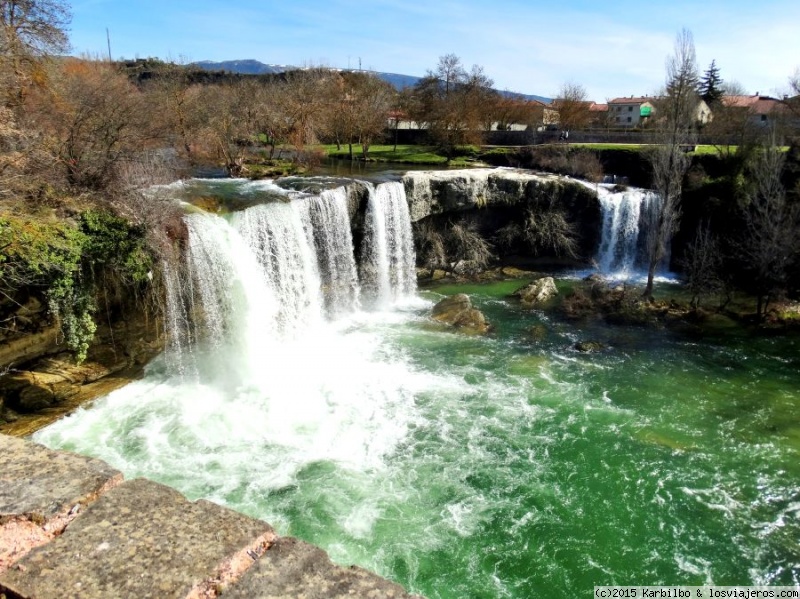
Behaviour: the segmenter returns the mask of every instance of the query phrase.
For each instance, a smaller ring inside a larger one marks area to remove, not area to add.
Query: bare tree
[[[785,99],[784,103],[793,114],[794,119],[800,119],[800,67],[795,72],[789,79],[790,92],[794,95]]]
[[[536,127],[541,125],[543,121],[544,104],[536,101],[526,100],[522,96],[509,94],[507,91],[500,98],[499,96],[494,104],[491,116],[493,121],[497,122],[499,130],[506,130],[513,124],[522,124]]]
[[[797,205],[790,204],[787,200],[786,190],[781,180],[785,159],[784,152],[772,144],[757,155],[750,172],[750,186],[746,193],[746,203],[743,209],[745,233],[741,246],[745,266],[751,273],[757,297],[757,314],[760,319],[766,315],[770,300],[784,291],[792,263],[796,260],[800,241],[800,213]]]
[[[451,53],[440,57],[436,70],[433,74],[444,86],[445,94],[449,94],[460,83],[466,78],[467,74],[463,66],[459,57]]]
[[[720,271],[722,260],[719,244],[711,233],[709,223],[699,223],[693,241],[688,245],[685,257],[682,264],[687,281],[687,285],[692,295],[690,304],[693,309],[699,308],[701,295],[717,293],[723,286]]]
[[[288,139],[298,153],[302,151],[306,144],[316,142],[318,135],[325,127],[324,119],[325,115],[324,102],[331,95],[327,88],[333,80],[334,75],[327,69],[311,69],[293,71],[286,74],[286,80],[281,90],[280,99],[280,107],[288,127]]]
[[[185,64],[165,63],[157,69],[155,76],[145,87],[147,99],[151,104],[148,109],[154,120],[159,121],[165,132],[176,139],[186,158],[193,161],[192,143],[200,126],[198,99],[200,95],[199,86],[192,83],[189,68]]]
[[[587,92],[583,86],[574,82],[565,82],[561,87],[556,97],[553,102],[553,107],[558,111],[560,124],[562,129],[567,131],[585,128],[588,124],[590,120],[589,105],[587,101]]]
[[[366,160],[371,143],[384,134],[388,121],[389,111],[394,101],[395,93],[391,85],[372,74],[359,72],[355,73],[344,73],[337,78],[329,88],[333,97],[328,107],[329,116],[327,120],[329,133],[338,145],[348,143],[350,159],[353,160],[353,144],[359,144],[362,149],[362,157]]]
[[[89,60],[68,60],[52,79],[51,88],[52,94],[41,95],[35,108],[39,120],[51,133],[53,141],[52,151],[70,187],[100,189],[110,184],[117,174],[117,166],[142,150],[151,139],[150,119],[147,114],[142,93],[129,82],[126,76],[108,62]]]
[[[202,136],[206,150],[222,162],[229,175],[238,176],[243,172],[248,138],[253,133],[252,112],[249,105],[254,101],[241,80],[231,84],[213,85],[203,87],[199,102],[202,120],[205,124],[202,130]]]
[[[666,255],[667,246],[678,226],[680,215],[680,203],[683,179],[691,163],[686,150],[693,142],[695,135],[694,111],[697,105],[697,85],[698,79],[695,50],[691,32],[685,29],[677,35],[673,56],[668,57],[666,65],[666,91],[657,107],[659,116],[658,127],[659,143],[650,155],[653,172],[653,186],[658,195],[658,200],[647,212],[647,242],[646,246],[648,265],[647,283],[643,295],[652,300],[654,278],[657,267]]]
[[[742,96],[747,95],[747,91],[744,85],[736,80],[726,80],[721,83],[720,88],[723,94],[723,97],[728,96]]]
[[[431,136],[444,152],[448,161],[453,157],[456,146],[482,142],[483,132],[490,125],[497,94],[491,89],[492,81],[477,64],[468,72],[461,67],[459,59],[453,55],[447,55],[440,58],[439,66],[435,72],[431,72],[415,86],[413,102],[411,108],[413,118],[418,122],[427,125]]]
[[[5,90],[3,101],[6,106],[19,106],[23,101],[26,87],[30,84],[41,60],[45,56],[66,51],[69,47],[66,29],[71,19],[69,4],[64,0],[0,0],[0,83]]]
[[[388,114],[391,107],[395,93],[390,84],[373,75],[366,75],[356,89],[355,101],[358,107],[358,117],[356,121],[356,129],[358,142],[362,149],[362,156],[366,161],[370,145],[377,139],[384,135],[388,120]]]

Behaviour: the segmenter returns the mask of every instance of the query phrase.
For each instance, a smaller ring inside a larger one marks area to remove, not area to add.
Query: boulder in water
[[[591,353],[601,351],[606,347],[602,343],[595,341],[580,341],[575,344],[574,348],[579,351],[583,353]]]
[[[520,278],[530,277],[534,275],[534,273],[530,271],[525,270],[510,266],[505,266],[500,269],[501,274],[505,277],[513,279]]]
[[[592,273],[584,278],[583,281],[590,284],[605,284],[605,278],[601,274],[597,273]]]
[[[545,277],[532,282],[516,291],[511,295],[514,297],[519,297],[523,305],[530,307],[539,305],[555,297],[558,293],[553,277]]]
[[[451,326],[469,334],[484,334],[491,330],[482,312],[472,306],[470,299],[466,294],[457,294],[443,299],[434,306],[432,312],[432,318],[437,321]]]

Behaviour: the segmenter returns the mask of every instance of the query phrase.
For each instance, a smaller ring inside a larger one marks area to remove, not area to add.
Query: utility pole
[[[107,40],[108,54],[108,58],[109,62],[112,62],[111,44],[110,39],[110,33],[108,27],[106,27]]]

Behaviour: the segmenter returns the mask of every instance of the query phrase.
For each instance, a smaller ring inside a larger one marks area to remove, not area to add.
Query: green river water
[[[163,364],[154,363],[147,377],[37,434],[38,441],[103,457],[131,476],[144,475],[171,485],[193,498],[206,497],[271,522],[279,531],[323,546],[338,563],[363,565],[430,598],[589,598],[593,585],[800,585],[800,349],[796,338],[768,338],[733,332],[697,339],[662,330],[569,323],[545,312],[525,310],[507,295],[522,283],[442,287],[420,293],[427,300],[395,313],[356,318],[302,347],[284,382],[266,392],[257,386],[233,390],[221,382],[188,384],[169,377]],[[427,318],[432,300],[455,292],[467,292],[496,329],[489,337],[467,337],[435,327]],[[580,340],[600,341],[607,349],[586,355],[572,348]],[[322,400],[305,404],[305,385],[314,386]]]

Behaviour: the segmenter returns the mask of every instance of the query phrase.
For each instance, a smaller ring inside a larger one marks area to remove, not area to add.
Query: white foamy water
[[[372,307],[386,308],[399,301],[409,300],[416,292],[415,254],[408,207],[403,186],[399,181],[381,184],[377,188],[369,187],[370,194],[365,219],[365,233],[362,245],[361,280]]]
[[[444,332],[426,320],[432,302],[393,289],[405,260],[392,261],[393,248],[404,247],[389,223],[393,197],[373,206],[371,248],[347,246],[340,227],[347,213],[342,194],[304,194],[288,203],[258,197],[263,204],[229,216],[201,215],[186,218],[190,232],[185,265],[167,273],[168,325],[179,341],[149,366],[145,377],[38,433],[35,440],[106,459],[130,477],[142,475],[175,487],[192,498],[204,497],[270,522],[279,532],[321,545],[336,562],[371,568],[428,597],[459,599],[484,588],[486,596],[535,597],[544,589],[555,599],[577,597],[599,581],[641,580],[655,584],[696,584],[698,580],[791,584],[798,579],[796,543],[798,527],[797,401],[796,347],[787,345],[770,360],[750,349],[776,340],[758,339],[708,346],[595,325],[567,323],[506,301],[507,283],[470,286],[469,295],[497,328],[490,336],[472,337]],[[352,275],[351,258],[374,248],[375,280]],[[608,349],[585,356],[573,347],[591,332]],[[341,273],[349,291],[339,294],[334,273]],[[531,338],[533,327],[546,329],[545,338]]]
[[[598,272],[608,279],[613,280],[645,281],[647,277],[647,261],[646,246],[647,224],[652,221],[653,212],[659,209],[660,197],[652,191],[631,187],[617,191],[615,186],[608,184],[594,184],[583,181],[577,182],[596,192],[601,209],[602,219],[600,242],[595,257]],[[677,279],[668,271],[669,257],[669,244],[667,254],[658,270],[657,282],[673,282]]]
[[[147,376],[40,433],[41,440],[98,455],[130,473],[164,478],[188,493],[223,498],[244,484],[244,493],[262,493],[288,486],[307,465],[325,460],[361,472],[382,468],[384,460],[404,437],[417,416],[413,398],[418,389],[430,387],[429,375],[418,374],[381,331],[416,318],[412,312],[360,312],[361,296],[344,190],[340,188],[286,202],[261,203],[226,218],[202,212],[185,216],[188,238],[185,266],[179,269],[165,267],[167,298],[167,325],[172,333],[167,353],[149,367]],[[366,293],[371,304],[385,308],[387,300],[412,297],[413,249],[403,188],[397,183],[375,189],[370,242],[379,248],[372,275],[385,282]]]

